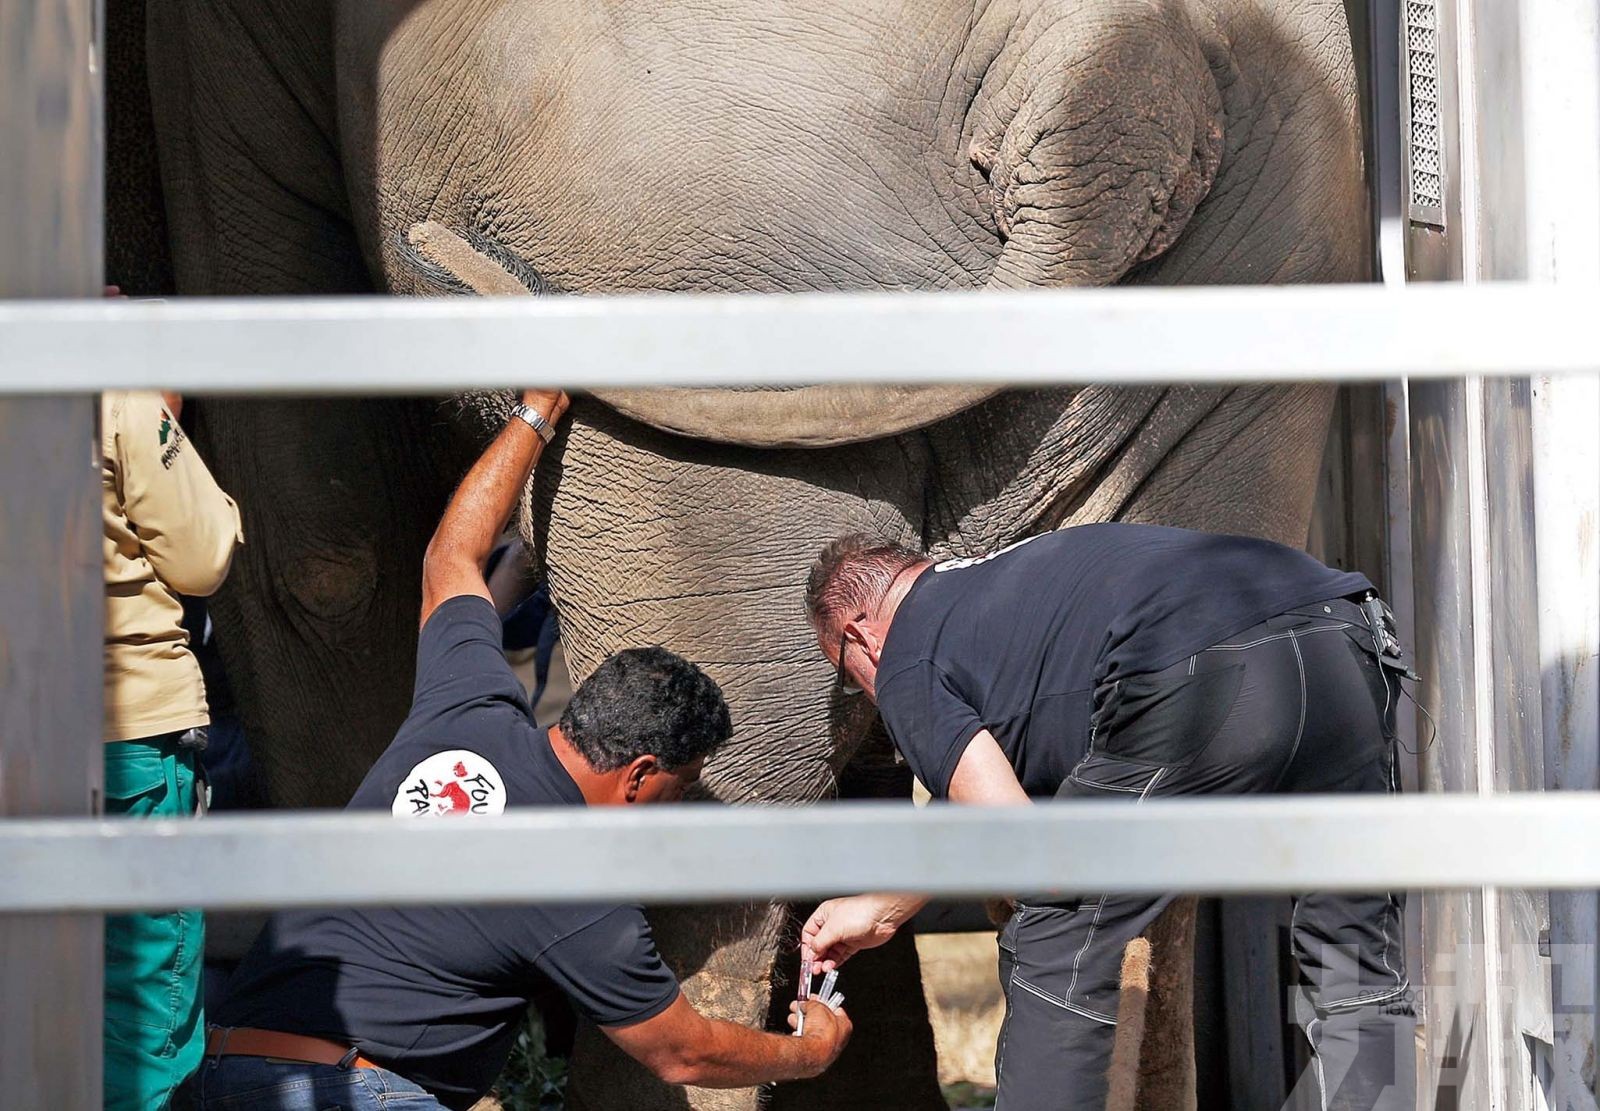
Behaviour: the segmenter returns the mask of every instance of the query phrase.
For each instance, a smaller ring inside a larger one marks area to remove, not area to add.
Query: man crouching
[[[738,1088],[817,1075],[835,1061],[852,1031],[847,1015],[816,1003],[806,1005],[803,1037],[778,1035],[703,1017],[688,1003],[658,953],[639,905],[459,906],[444,897],[436,904],[403,908],[293,911],[275,914],[235,976],[207,1039],[206,1056],[190,1086],[199,1107],[240,1111],[468,1107],[487,1092],[504,1065],[537,985],[550,980],[614,1042],[668,1083]],[[693,664],[662,648],[629,649],[611,656],[579,687],[557,727],[538,731],[523,689],[501,651],[501,629],[482,570],[568,400],[560,391],[529,391],[502,433],[471,469],[446,511],[426,554],[416,678],[411,713],[348,805],[353,810],[386,810],[404,819],[467,818],[527,806],[614,806],[677,801],[699,777],[706,757],[731,735],[730,717],[719,687]]]

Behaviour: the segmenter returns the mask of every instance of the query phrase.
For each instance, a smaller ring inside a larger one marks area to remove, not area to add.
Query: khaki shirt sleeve
[[[239,511],[233,500],[219,488],[191,442],[156,393],[129,394],[114,436],[124,512],[140,541],[147,559],[161,580],[178,593],[205,597],[215,592],[226,578],[235,547],[243,541]]]

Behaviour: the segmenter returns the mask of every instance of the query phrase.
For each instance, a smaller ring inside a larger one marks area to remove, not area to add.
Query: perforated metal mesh
[[[1404,6],[1409,105],[1410,201],[1413,208],[1432,209],[1427,215],[1436,221],[1443,208],[1442,134],[1440,124],[1440,106],[1437,13],[1435,0],[1405,0]]]

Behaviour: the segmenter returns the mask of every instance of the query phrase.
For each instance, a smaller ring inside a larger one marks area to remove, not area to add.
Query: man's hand
[[[521,403],[544,418],[552,427],[556,426],[570,404],[570,397],[562,390],[525,390],[521,396]]]
[[[842,1007],[836,1011],[817,1000],[809,1000],[803,1004],[797,1001],[791,1003],[788,1023],[792,1030],[796,1027],[800,1011],[803,1005],[805,1017],[804,1031],[799,1040],[808,1053],[808,1062],[813,1062],[813,1070],[807,1074],[808,1078],[819,1075],[833,1064],[848,1043],[853,1031],[853,1024]]]
[[[925,897],[901,894],[866,894],[829,900],[818,906],[802,928],[802,955],[820,962],[821,971],[832,970],[858,952],[883,945],[892,938],[900,926],[928,903]]]

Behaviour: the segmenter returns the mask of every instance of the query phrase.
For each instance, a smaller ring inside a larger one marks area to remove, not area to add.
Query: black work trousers
[[[1337,598],[1278,616],[1159,672],[1110,683],[1097,692],[1091,749],[1056,794],[1058,798],[1121,799],[1133,806],[1151,798],[1200,794],[1389,792],[1397,790],[1392,729],[1398,683],[1374,656],[1372,637],[1357,603]],[[998,1111],[1101,1111],[1119,999],[1120,964],[1124,946],[1153,922],[1173,896],[1054,894],[1022,898],[1000,937],[1000,971],[1008,1008],[997,1046]],[[1295,898],[1291,939],[1301,975],[1299,1018],[1314,1057],[1290,1104],[1332,1111],[1397,1111],[1414,1107],[1413,1012],[1405,969],[1400,901],[1391,895],[1307,894]]]

